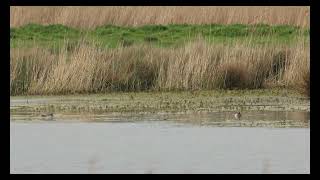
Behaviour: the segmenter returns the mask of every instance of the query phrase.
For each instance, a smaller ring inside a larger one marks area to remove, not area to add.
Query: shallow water
[[[43,120],[23,121],[12,120],[10,126],[10,173],[17,173],[310,173],[310,128],[292,128],[288,126],[284,128],[248,127],[218,127],[213,123],[187,123],[186,117],[193,118],[186,115],[183,121],[173,121],[173,115],[166,120],[137,120],[120,121],[102,120],[90,122],[59,120],[41,121]],[[227,119],[221,115],[216,119]],[[287,118],[297,122],[297,118]]]
[[[191,112],[169,113],[102,113],[98,114],[80,113],[54,113],[52,117],[41,117],[42,113],[28,112],[22,112],[11,114],[10,119],[16,121],[47,121],[70,122],[130,122],[153,121],[161,121],[185,124],[191,124],[197,126],[205,126],[228,127],[270,127],[293,128],[308,128],[310,124],[310,112],[286,111],[244,111],[240,120],[234,119],[234,112],[226,112]]]
[[[152,101],[148,99],[135,104],[133,100],[125,101],[122,96],[114,99],[110,96],[101,98],[84,96],[79,98],[68,97],[64,98],[51,97],[26,99],[20,98],[12,98],[10,104],[11,113],[10,120],[10,173],[17,173],[310,173],[310,107],[307,101],[303,103],[295,103],[289,98],[285,104],[274,102],[273,98],[269,101],[263,100],[262,105],[258,103],[248,104],[226,103],[226,99],[217,99],[217,106],[204,108],[178,109],[183,112],[163,112],[161,107],[154,112],[141,109],[137,112],[108,112],[104,109],[96,111],[102,105],[125,107],[129,105],[133,111],[135,106]],[[93,112],[80,110],[76,112],[70,111],[70,107],[82,105],[93,108]],[[241,110],[242,116],[240,120],[234,118],[235,111],[244,106],[249,106]],[[42,107],[50,107],[34,111],[33,107]],[[53,113],[53,116],[43,117],[45,113]],[[151,103],[150,107],[159,107],[157,103]],[[50,109],[51,105],[56,105],[58,109]],[[116,104],[120,102],[126,102],[126,105]],[[303,108],[296,108],[299,104]]]

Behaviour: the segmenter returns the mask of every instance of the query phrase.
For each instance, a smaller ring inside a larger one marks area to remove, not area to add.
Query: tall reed
[[[236,24],[261,24],[259,23],[276,25],[283,24],[304,27],[309,27],[310,23],[310,9],[308,6],[294,7],[288,7],[282,6],[278,7],[274,6],[267,6],[249,7],[243,6],[235,7],[229,6],[225,7],[221,6],[196,6],[192,7],[184,6],[180,7],[170,6],[149,6],[145,7],[133,6],[95,7],[72,7],[68,6],[50,7],[24,7],[14,6],[10,8],[10,27],[16,27],[31,23],[48,24],[61,24],[74,27],[88,28],[92,28],[103,25],[108,24],[124,26],[137,26],[149,24]]]
[[[302,40],[296,46],[264,45],[251,45],[240,41],[232,45],[214,44],[208,44],[202,39],[193,42],[189,42],[185,46],[171,49],[154,47],[147,44],[128,46],[114,49],[102,48],[94,43],[80,43],[70,50],[65,47],[55,51],[41,47],[23,48],[12,48],[10,60],[10,95],[29,94],[56,94],[119,91],[164,90],[182,90],[215,89],[219,88],[228,89],[262,88],[272,86],[299,87],[303,79],[303,74],[309,74],[310,58],[309,45]]]

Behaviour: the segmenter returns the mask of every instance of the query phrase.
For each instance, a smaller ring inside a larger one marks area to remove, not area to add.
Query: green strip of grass
[[[199,37],[203,38],[212,43],[232,43],[236,41],[249,41],[254,44],[277,43],[284,44],[288,44],[296,42],[299,39],[294,37],[309,37],[309,29],[302,29],[297,27],[284,25],[273,26],[261,24],[259,25],[242,25],[238,24],[230,25],[220,25],[216,24],[204,25],[189,25],[183,24],[179,25],[175,24],[167,25],[148,25],[137,27],[122,27],[110,25],[106,25],[89,30],[77,29],[61,25],[46,25],[31,24],[16,28],[11,28],[10,33],[11,47],[27,47],[36,44],[41,46],[58,47],[65,44],[66,40],[70,44],[76,44],[83,39],[96,42],[104,47],[113,48],[120,46],[130,46],[134,44],[147,43],[161,47],[174,47],[181,46],[186,42],[194,40]]]

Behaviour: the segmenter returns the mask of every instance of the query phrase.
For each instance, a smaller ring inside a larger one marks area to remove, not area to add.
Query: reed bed
[[[22,7],[14,6],[10,8],[10,27],[16,27],[31,23],[44,24],[60,24],[73,27],[82,28],[93,28],[107,24],[122,26],[137,26],[155,24],[262,24],[266,24],[277,25],[281,24],[305,27],[310,27],[310,7],[306,6],[304,7],[266,6],[251,7],[241,6],[237,7],[229,6],[225,7],[221,6],[208,6],[204,7],[200,6],[182,6],[178,7],[172,6],[152,6],[144,7],[134,6],[92,7],[63,6],[55,7]]]
[[[186,36],[180,26],[170,26],[175,34],[168,36],[162,32],[153,30],[153,36],[141,36],[141,30],[120,28],[107,25],[126,26],[140,26],[144,30],[149,27],[143,25],[162,24],[259,24],[299,26],[308,29],[310,25],[309,7],[221,7],[187,7],[128,7],[124,6],[108,7],[10,7],[10,36],[12,45],[10,51],[10,95],[35,94],[43,95],[49,94],[96,93],[115,91],[142,91],[149,90],[154,91],[187,90],[232,89],[255,89],[271,87],[283,87],[296,89],[308,96],[310,95],[310,49],[309,40],[302,30],[300,35],[292,35],[295,31],[287,27],[285,35],[278,29],[279,36],[272,36],[272,33],[262,39],[265,43],[255,40],[261,36],[253,36],[254,32],[245,37],[237,38],[231,43],[226,43],[221,37],[233,37],[234,33],[242,31],[245,27],[231,26],[216,41],[209,43],[201,36],[197,39],[191,38],[184,40]],[[69,29],[63,25],[80,29],[95,29],[101,33],[88,33],[91,38],[81,40],[82,34],[74,29]],[[52,36],[48,28],[33,24],[23,31],[11,27],[19,27],[32,23],[45,25],[52,24]],[[169,43],[181,43],[181,45],[168,48],[154,45],[160,40]],[[210,25],[209,30],[202,26],[202,31],[217,37]],[[110,37],[100,32],[106,32],[107,28],[117,29]],[[277,38],[288,41],[284,43],[275,43]],[[44,44],[59,44],[53,48]],[[103,48],[106,44],[116,48]],[[299,39],[288,43],[293,37]],[[61,36],[66,42],[61,43]],[[156,28],[165,28],[160,25]],[[69,35],[64,36],[68,30]]]
[[[119,47],[114,49],[104,48],[93,42],[80,43],[71,50],[63,47],[56,51],[35,45],[29,48],[11,48],[10,67],[10,95],[35,94],[41,95],[52,94],[97,93],[116,91],[136,91],[199,90],[222,89],[253,89],[271,87],[282,87],[293,88],[308,87],[305,85],[309,79],[310,65],[310,47],[308,42],[304,39],[291,46],[279,45],[262,45],[239,42],[232,45],[224,44],[210,44],[199,38],[198,40],[187,43],[184,47],[172,48],[164,48],[156,47],[146,44]]]

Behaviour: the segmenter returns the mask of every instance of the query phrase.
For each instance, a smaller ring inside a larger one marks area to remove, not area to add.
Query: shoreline
[[[121,92],[102,94],[65,95],[41,96],[10,96],[10,113],[14,114],[24,112],[32,112],[36,113],[44,112],[67,113],[85,113],[89,114],[114,113],[166,113],[189,112],[213,112],[236,111],[299,111],[310,112],[310,99],[300,95],[294,91],[280,90],[231,90],[227,91],[216,90],[212,91],[200,91],[190,92],[186,91],[180,92]]]

